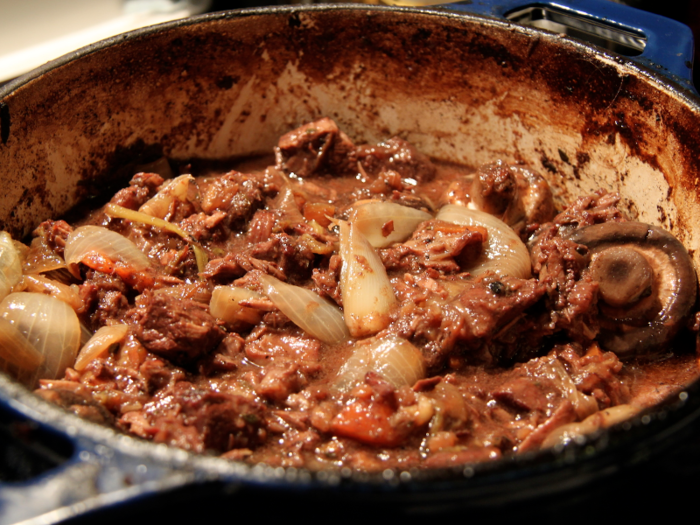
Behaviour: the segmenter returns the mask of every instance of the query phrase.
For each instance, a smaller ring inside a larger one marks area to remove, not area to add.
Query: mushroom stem
[[[642,298],[651,294],[652,290],[653,271],[647,258],[632,247],[628,246],[612,246],[598,252],[591,262],[590,271],[592,278],[599,282],[599,293],[602,300],[607,304],[614,307],[624,307],[631,306]]]

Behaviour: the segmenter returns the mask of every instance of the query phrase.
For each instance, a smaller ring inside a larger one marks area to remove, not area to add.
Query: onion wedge
[[[202,272],[208,261],[208,255],[204,250],[190,235],[177,225],[160,218],[152,216],[140,211],[135,211],[108,202],[104,209],[107,215],[158,228],[164,229],[180,236],[182,239],[191,244],[195,257],[199,273]]]
[[[394,203],[377,201],[369,201],[354,205],[350,220],[367,239],[374,248],[383,248],[397,242],[401,242],[410,237],[420,223],[432,219],[432,215],[424,211]]]
[[[247,300],[259,300],[264,297],[256,292],[241,287],[231,286],[216,286],[213,291],[210,302],[210,313],[215,317],[231,323],[236,322],[243,322],[249,324],[257,324],[262,318],[263,312],[257,309],[246,306],[241,303]]]
[[[324,342],[331,344],[339,343],[348,338],[350,335],[343,319],[343,315],[337,307],[311,290],[285,283],[270,275],[261,275],[259,279],[263,285],[265,294],[289,319],[306,332]]]
[[[475,264],[469,271],[473,276],[479,276],[490,270],[500,276],[507,275],[523,279],[531,278],[531,265],[530,256],[526,246],[515,232],[505,223],[494,216],[482,211],[470,209],[464,206],[453,204],[447,204],[441,209],[435,219],[437,219],[465,226],[480,226],[487,229],[488,237],[484,247],[484,251]]]
[[[377,253],[357,227],[345,221],[338,221],[340,233],[340,255],[343,262],[340,277],[340,284],[345,320],[352,337],[363,337],[372,335],[387,327],[390,322],[390,312],[397,302],[385,268]]]
[[[410,386],[425,377],[426,370],[424,361],[421,351],[408,341],[395,335],[390,335],[385,337],[359,342],[355,345],[353,352],[340,369],[334,385],[337,390],[343,393],[350,391],[357,384],[363,382],[366,374],[371,371],[378,373],[388,382],[395,387]]]
[[[50,295],[66,303],[77,312],[83,309],[84,305],[79,293],[79,289],[77,285],[67,285],[39,274],[34,275],[25,275],[20,282],[19,286],[15,290],[25,291]]]
[[[169,213],[171,205],[176,199],[182,202],[186,202],[190,186],[195,180],[193,176],[189,174],[185,174],[179,176],[164,183],[159,191],[139,208],[139,212],[155,217],[163,219]]]
[[[100,226],[89,225],[79,227],[68,235],[64,252],[64,257],[69,269],[74,276],[80,277],[77,267],[77,263],[86,262],[91,255],[95,255],[113,262],[118,262],[136,272],[145,270],[150,264],[148,257],[140,251],[134,243],[122,235]],[[104,271],[108,269],[99,268]]]
[[[125,338],[128,331],[128,326],[124,324],[102,326],[89,340],[81,349],[77,357],[73,369],[80,371],[84,370],[91,361],[105,354],[111,346],[120,342]]]
[[[55,379],[63,375],[67,367],[73,365],[80,345],[81,330],[79,320],[73,309],[64,302],[44,294],[24,292],[10,294],[0,302],[0,315],[10,322],[44,358],[43,362],[27,382],[32,387],[38,379]]]
[[[19,378],[27,372],[32,372],[40,366],[44,359],[43,355],[30,344],[27,340],[12,323],[3,317],[0,317],[0,369],[12,374]]]
[[[12,287],[16,285],[20,280],[22,276],[22,265],[20,260],[20,256],[10,235],[3,230],[0,234],[0,300],[10,293]]]

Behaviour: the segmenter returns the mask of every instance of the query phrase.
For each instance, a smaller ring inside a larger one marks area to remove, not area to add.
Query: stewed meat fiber
[[[202,163],[166,167],[157,173],[140,172],[105,205],[71,224],[61,220],[42,222],[24,256],[25,277],[13,290],[28,290],[37,259],[65,260],[66,264],[42,269],[44,279],[62,281],[76,296],[75,310],[85,333],[118,333],[87,356],[87,349],[57,377],[39,377],[37,394],[85,417],[154,442],[246,462],[315,469],[346,467],[365,471],[442,467],[490,460],[546,448],[624,420],[683,388],[698,375],[696,355],[677,351],[665,340],[634,355],[619,356],[600,341],[616,314],[624,331],[653,325],[660,298],[651,300],[661,277],[652,272],[647,289],[628,292],[620,305],[602,305],[599,284],[590,271],[592,248],[573,240],[573,232],[598,224],[631,222],[619,208],[619,196],[602,191],[558,207],[546,182],[526,166],[495,163],[475,169],[433,161],[398,136],[376,145],[357,145],[328,118],[305,125],[281,137],[273,159],[247,159],[223,169]],[[126,237],[146,259],[130,259],[107,248],[76,248],[77,238],[89,238],[91,225]],[[685,312],[667,338],[692,336],[694,316]]]

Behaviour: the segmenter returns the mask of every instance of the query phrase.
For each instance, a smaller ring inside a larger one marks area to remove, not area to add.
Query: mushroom
[[[655,226],[637,222],[608,222],[578,229],[571,233],[570,240],[588,247],[588,270],[591,276],[599,285],[599,303],[601,330],[598,337],[601,346],[623,358],[649,356],[663,349],[664,345],[675,336],[695,302],[697,285],[696,276],[691,258],[682,244],[668,232]]]

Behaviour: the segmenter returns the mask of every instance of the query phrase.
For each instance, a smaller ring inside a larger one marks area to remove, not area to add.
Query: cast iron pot
[[[510,23],[502,17],[516,2],[485,8],[480,3],[422,10],[348,5],[284,7],[213,14],[148,28],[104,41],[57,60],[0,89],[0,227],[22,238],[42,220],[59,217],[100,189],[118,188],[132,167],[163,155],[173,159],[220,159],[271,151],[279,135],[309,120],[329,115],[357,142],[376,142],[398,134],[435,158],[474,165],[500,160],[524,162],[546,176],[561,201],[602,188],[620,192],[624,208],[634,219],[666,227],[688,247],[697,265],[700,260],[700,160],[695,152],[700,120],[700,102],[689,81],[692,39],[686,27],[603,2],[571,2],[600,10],[596,20],[647,35],[647,48],[635,61],[559,35]],[[349,471],[312,473],[301,470],[248,466],[141,441],[82,420],[43,401],[5,375],[0,375],[0,391],[6,423],[66,461],[29,481],[3,484],[0,494],[0,522],[9,523],[39,515],[42,522],[53,522],[121,504],[163,498],[168,494],[215,492],[240,503],[235,491],[255,489],[329,501],[363,500],[408,509],[460,508],[499,504],[587,484],[676,440],[700,412],[696,384],[636,420],[567,447],[487,464],[424,472],[386,472],[373,476]],[[615,17],[635,16],[621,22],[611,21],[606,9]],[[660,41],[664,33],[675,32],[673,40]],[[477,16],[464,12],[467,8],[483,12]]]

